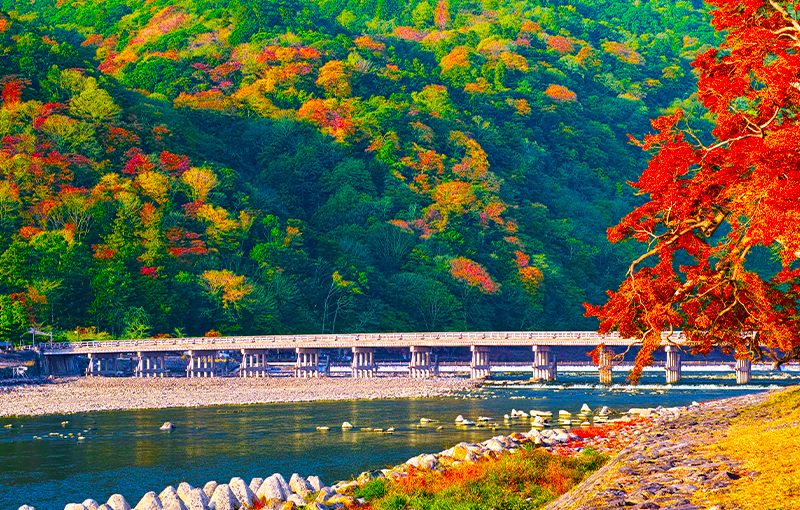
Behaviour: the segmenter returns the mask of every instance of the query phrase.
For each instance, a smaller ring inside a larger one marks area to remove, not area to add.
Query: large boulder
[[[253,506],[253,503],[256,498],[255,494],[242,478],[238,477],[234,477],[230,481],[228,485],[237,499],[240,506]]]
[[[88,510],[97,510],[100,505],[94,500],[90,498],[88,499],[87,499],[82,503],[84,507]]]
[[[176,492],[180,499],[186,502],[186,499],[194,488],[186,482],[181,482],[177,488]]]
[[[240,506],[236,497],[227,484],[221,484],[216,487],[213,493],[208,504],[209,510],[234,510]]]
[[[152,490],[144,495],[137,505],[136,504],[135,510],[162,510],[163,506],[160,500],[156,494]]]
[[[210,510],[208,506],[209,502],[209,498],[201,488],[193,488],[188,494],[186,498],[182,498],[186,506],[187,510]]]
[[[99,505],[98,510],[113,510],[108,504],[104,504],[100,506]]]
[[[276,477],[276,475],[272,475],[263,481],[256,494],[259,498],[263,497],[269,500],[285,501],[287,495],[284,491],[280,483]]]
[[[35,507],[31,506],[26,504],[27,505],[23,505],[17,510],[36,510]]]
[[[280,485],[285,495],[287,496],[293,492],[292,488],[290,486],[286,481],[282,475],[278,473],[271,475],[276,478],[277,481]]]
[[[315,493],[316,492],[320,491],[324,485],[323,484],[319,476],[308,476],[307,481],[311,486]]]
[[[114,510],[131,510],[130,506],[123,496],[120,494],[113,494],[109,499],[106,504]]]
[[[252,479],[249,485],[249,487],[252,491],[254,494],[258,492],[258,490],[265,479],[258,477]]]
[[[64,510],[86,510],[85,506],[82,504],[74,503],[70,503],[65,506]]]
[[[172,486],[167,486],[159,495],[159,500],[161,501],[163,510],[187,510],[185,505],[178,495],[176,489]]]
[[[290,479],[289,484],[293,492],[305,498],[314,492],[313,487],[302,477],[298,473],[293,473]]]
[[[204,485],[203,490],[206,495],[210,499],[218,485],[219,484],[215,481],[209,481]]]

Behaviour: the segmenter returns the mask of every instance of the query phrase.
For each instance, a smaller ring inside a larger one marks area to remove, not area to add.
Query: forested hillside
[[[627,141],[651,131],[649,120],[679,106],[695,114],[691,124],[701,132],[707,127],[695,97],[694,56],[717,41],[702,4],[668,1],[585,0],[566,4],[544,2],[352,0],[18,1],[0,0],[0,84],[3,90],[0,114],[0,334],[15,341],[31,323],[67,338],[111,336],[201,335],[211,330],[226,334],[317,333],[455,330],[596,329],[596,319],[583,317],[582,302],[603,302],[606,289],[617,286],[638,246],[608,244],[605,231],[640,201],[629,186],[649,157]]]

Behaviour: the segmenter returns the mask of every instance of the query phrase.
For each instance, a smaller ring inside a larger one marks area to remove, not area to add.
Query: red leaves
[[[15,104],[20,102],[23,84],[22,80],[13,80],[8,82],[3,86],[2,95],[3,100],[6,105],[10,105]]]
[[[491,294],[498,292],[500,286],[489,275],[483,266],[471,260],[464,257],[459,257],[450,261],[451,271],[451,275],[456,279],[463,282],[470,287],[476,287],[484,293]]]

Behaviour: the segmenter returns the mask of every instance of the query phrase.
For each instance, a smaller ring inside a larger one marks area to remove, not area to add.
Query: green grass
[[[425,471],[412,471],[407,478],[396,481],[380,479],[374,480],[355,491],[354,495],[368,500],[374,510],[487,510],[493,508],[507,510],[532,510],[540,508],[570,489],[605,464],[609,457],[588,449],[579,457],[560,456],[535,448],[524,448],[515,453],[502,455],[497,459],[451,468],[444,473]]]

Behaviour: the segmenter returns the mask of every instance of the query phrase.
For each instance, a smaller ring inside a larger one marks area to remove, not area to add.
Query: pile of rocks
[[[195,488],[186,482],[182,483],[176,488],[169,486],[159,493],[147,492],[133,510],[231,510],[253,508],[258,501],[266,501],[265,510],[291,510],[297,507],[306,507],[310,510],[342,510],[365,504],[367,502],[341,493],[343,490],[324,486],[318,476],[311,476],[306,479],[294,473],[288,483],[283,476],[277,473],[265,479],[255,477],[248,485],[241,477],[232,478],[228,484],[219,484],[215,481],[210,481],[202,488]],[[93,499],[88,499],[81,503],[71,503],[66,505],[65,510],[131,510],[131,507],[122,495],[116,494],[110,497],[106,504],[100,505]],[[24,505],[18,510],[36,510],[32,506]]]

